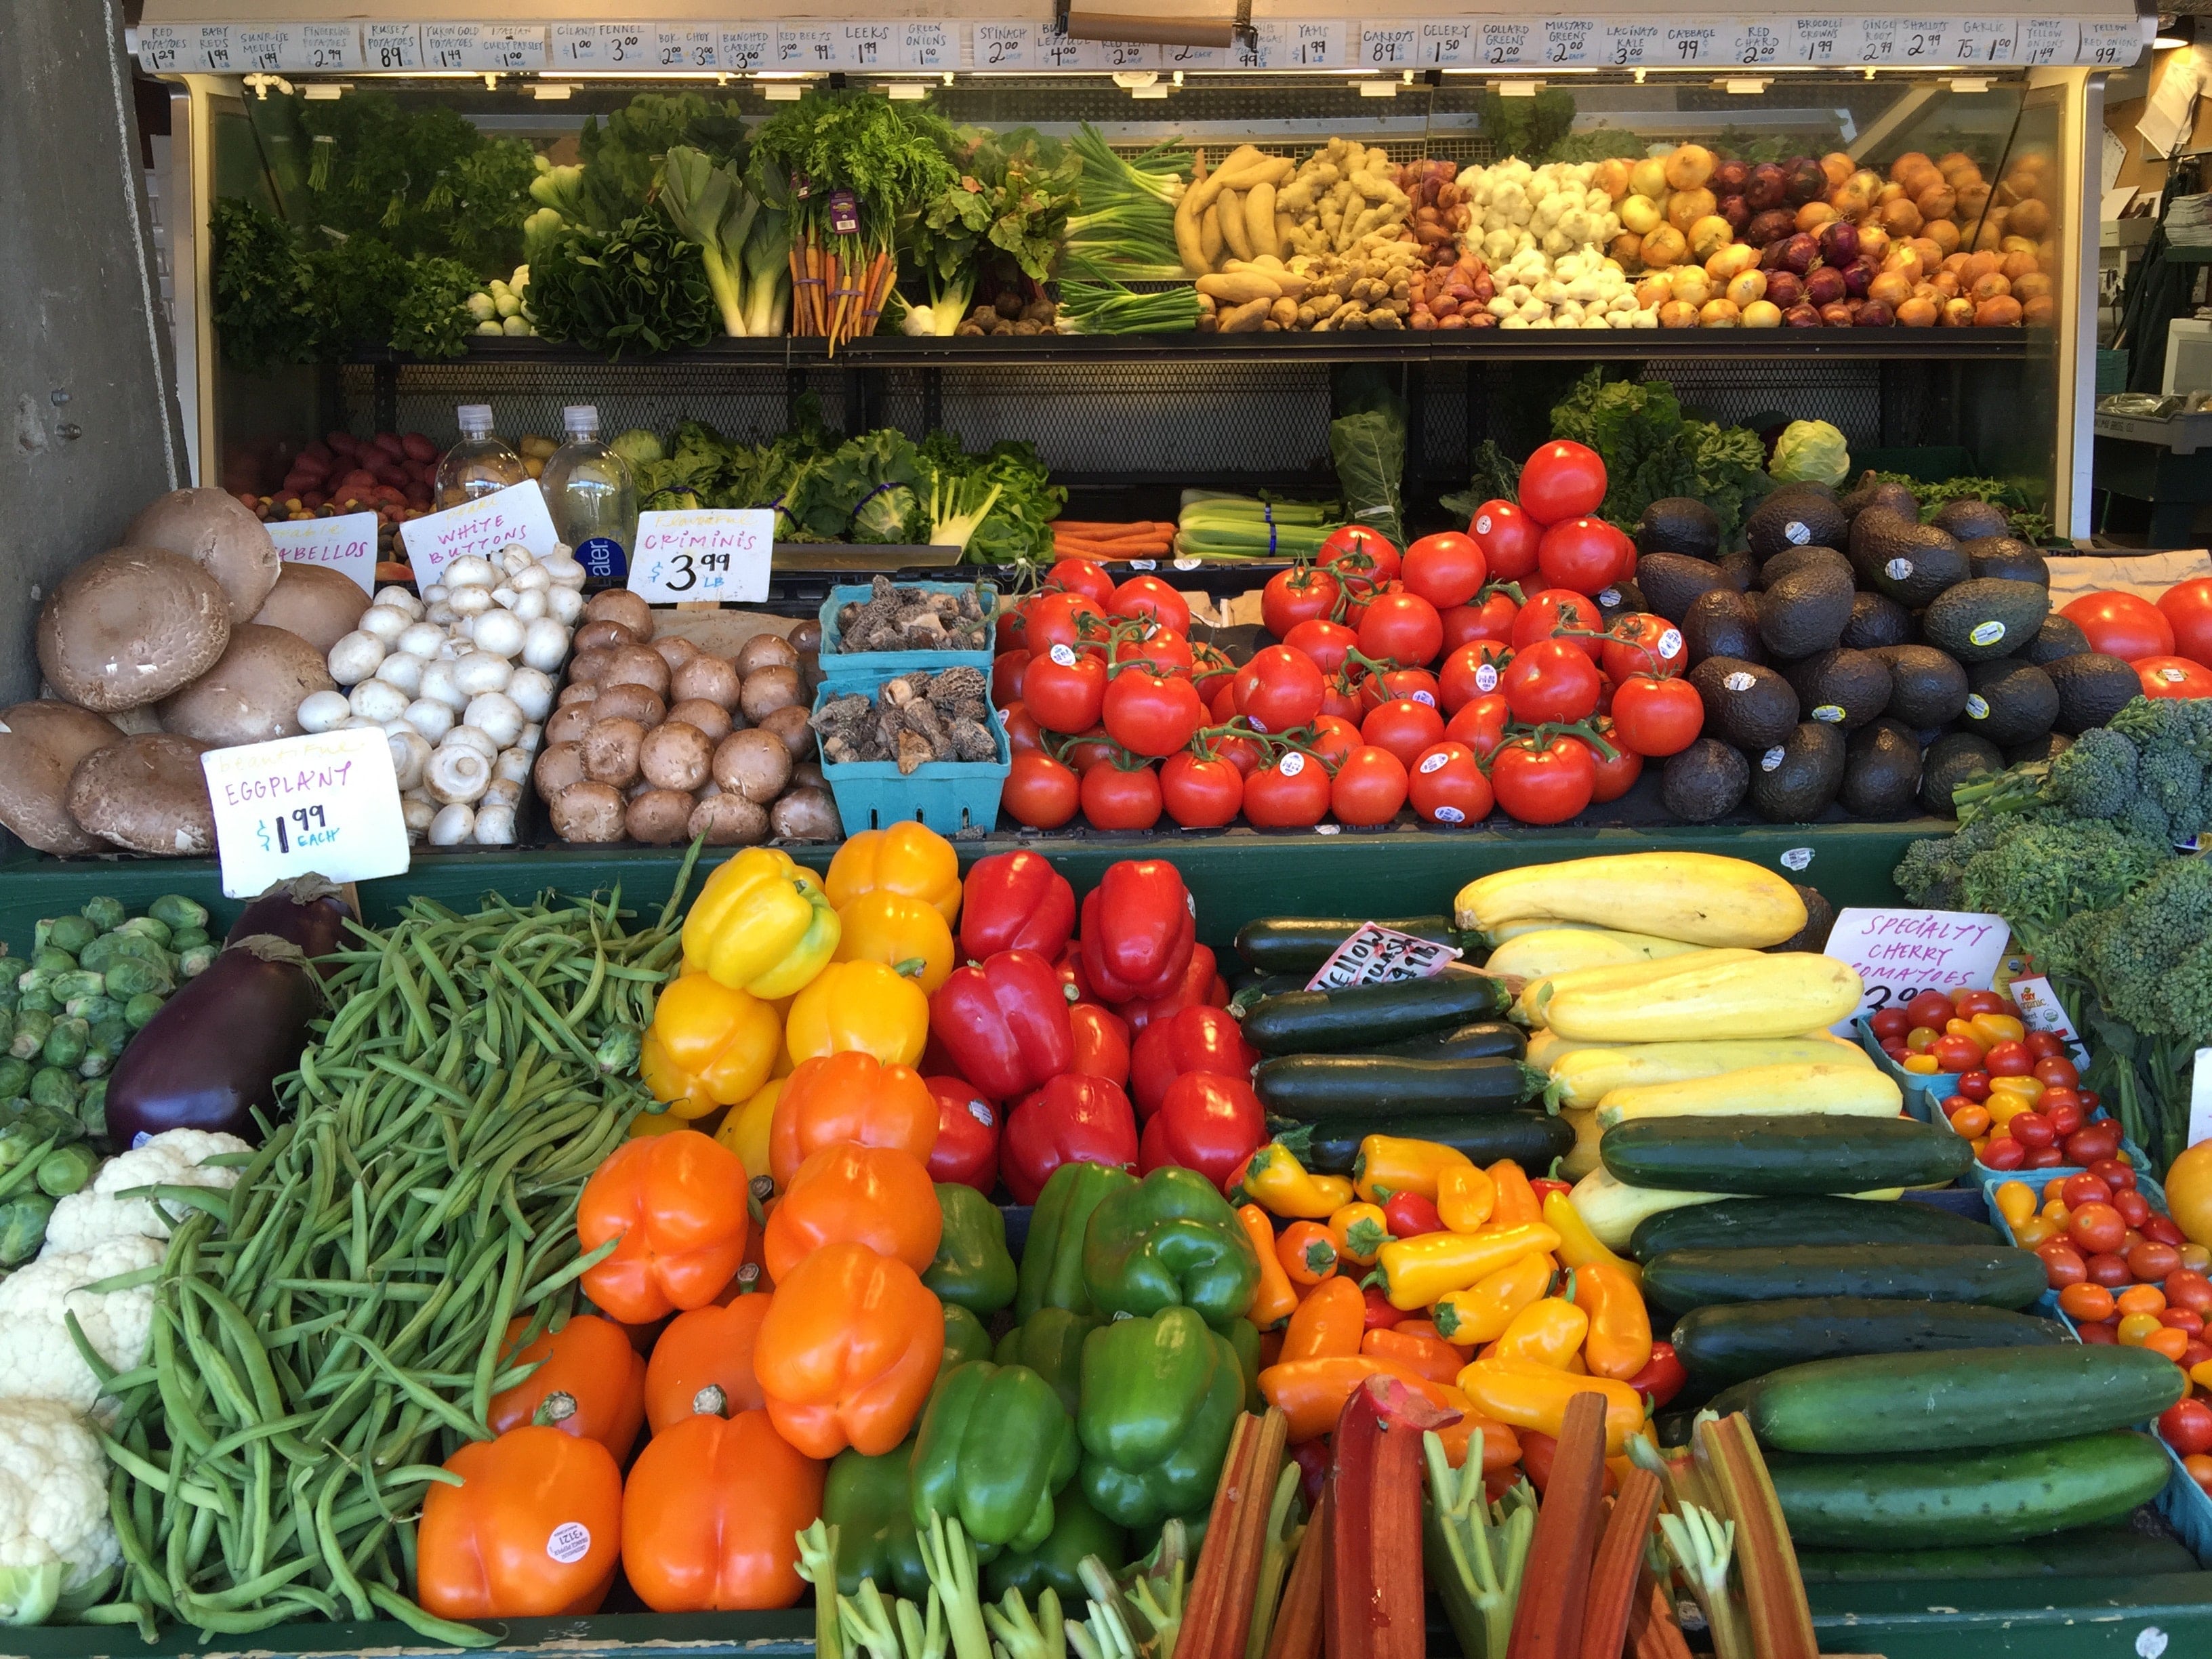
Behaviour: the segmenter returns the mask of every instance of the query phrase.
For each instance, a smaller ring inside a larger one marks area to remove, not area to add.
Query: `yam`
[[[1200,222],[1200,263],[1198,268],[1200,272],[1212,271],[1219,259],[1224,244],[1224,239],[1218,204],[1210,204],[1204,210]]]
[[[1199,292],[1215,300],[1218,304],[1241,305],[1263,298],[1271,301],[1283,295],[1283,286],[1268,276],[1254,270],[1247,270],[1231,273],[1211,274],[1199,277],[1195,285]]]
[[[1262,296],[1218,313],[1216,331],[1225,333],[1259,331],[1268,319],[1274,301]]]

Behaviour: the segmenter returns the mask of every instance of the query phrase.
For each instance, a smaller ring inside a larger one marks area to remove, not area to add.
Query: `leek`
[[[790,298],[790,216],[787,210],[765,203],[757,216],[743,251],[745,275],[744,332],[754,337],[780,336],[785,330]]]
[[[739,283],[747,240],[761,204],[745,191],[733,168],[715,165],[706,153],[692,146],[677,145],[666,151],[659,201],[679,234],[700,247],[708,280],[728,337],[743,337],[748,332]]]

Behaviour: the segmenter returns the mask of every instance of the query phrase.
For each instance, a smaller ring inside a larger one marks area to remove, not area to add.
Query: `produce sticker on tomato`
[[[1890,1005],[1902,1006],[1923,991],[1989,988],[2003,956],[2010,931],[2002,917],[1992,914],[1910,909],[1845,908],[1837,915],[1824,954],[1850,964],[1865,981],[1859,1014],[1868,1016]],[[1840,1035],[1850,1032],[1850,1020],[1835,1027]]]
[[[549,558],[561,544],[537,480],[531,479],[403,524],[401,532],[410,559],[422,584],[434,584],[451,561],[468,554],[491,558],[509,544],[520,544],[537,559]]]
[[[769,509],[692,509],[640,514],[635,556],[629,575],[627,587],[653,603],[764,602],[768,597],[775,514]]]
[[[312,873],[337,884],[402,874],[410,867],[409,844],[388,739],[380,728],[350,728],[210,751],[201,757],[212,804],[222,891],[227,897],[252,898],[277,881]]]
[[[367,592],[374,593],[379,515],[372,512],[299,520],[275,521],[266,526],[282,562],[319,565],[339,571],[356,582]]]
[[[1436,976],[1462,954],[1458,949],[1370,922],[1363,923],[1334,951],[1308,982],[1308,990],[1336,990],[1359,985],[1402,981]]]

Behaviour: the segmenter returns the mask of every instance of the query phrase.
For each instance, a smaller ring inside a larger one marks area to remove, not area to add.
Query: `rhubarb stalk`
[[[1605,1472],[1606,1401],[1601,1395],[1587,1391],[1576,1393],[1569,1401],[1536,1522],[1507,1651],[1508,1659],[1579,1659],[1593,1553],[1597,1540]]]
[[[1724,1419],[1699,1420],[1694,1435],[1696,1458],[1724,1514],[1734,1525],[1751,1644],[1760,1659],[1819,1659],[1808,1605],[1783,1512],[1747,1419],[1736,1413]]]
[[[840,1622],[837,1563],[839,1529],[817,1520],[796,1535],[799,1559],[796,1569],[800,1577],[814,1585],[816,1593],[816,1653],[818,1659],[842,1659],[843,1652]]]
[[[1632,1605],[1627,1633],[1632,1659],[1692,1659],[1682,1634],[1664,1581],[1672,1572],[1654,1573],[1647,1561],[1639,1580],[1637,1601]]]
[[[1332,1552],[1333,1526],[1329,1498],[1326,1488],[1306,1526],[1276,1611],[1263,1659],[1321,1659],[1323,1645],[1323,1608],[1325,1580]]]
[[[1237,1517],[1240,1512],[1240,1496],[1248,1489],[1258,1444],[1259,1420],[1249,1415],[1238,1416],[1210,1510],[1207,1528],[1191,1582],[1178,1642],[1188,1659],[1210,1659],[1213,1635],[1223,1607],[1229,1560],[1236,1547]]]
[[[1593,1564],[1587,1596],[1581,1645],[1581,1659],[1620,1659],[1641,1571],[1644,1543],[1650,1534],[1661,1498],[1660,1482],[1648,1469],[1632,1468],[1620,1486]]]
[[[1352,1391],[1337,1423],[1328,1480],[1333,1517],[1332,1558],[1323,1589],[1327,1659],[1425,1659],[1420,1486],[1421,1433],[1455,1424],[1460,1413],[1437,1407],[1398,1378],[1384,1375],[1369,1377]],[[1598,1403],[1601,1456],[1602,1453],[1602,1402]]]
[[[1285,1575],[1304,1530],[1296,1522],[1301,1471],[1294,1462],[1282,1464],[1266,1520],[1264,1548],[1253,1596],[1251,1615],[1242,1659],[1264,1659]]]

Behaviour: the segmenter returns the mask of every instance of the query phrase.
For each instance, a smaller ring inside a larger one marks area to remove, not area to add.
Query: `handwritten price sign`
[[[1867,1015],[1889,1006],[1901,1006],[1922,991],[1990,987],[2010,933],[2002,918],[1992,914],[1922,910],[1848,908],[1838,913],[1824,953],[1850,964],[1861,975],[1865,988],[1859,1012]]]
[[[697,509],[640,514],[636,553],[626,586],[653,603],[758,603],[767,599],[775,514],[764,509]]]
[[[311,872],[338,883],[400,874],[409,868],[408,842],[388,741],[381,730],[356,728],[214,750],[201,757],[214,811],[222,884],[227,897],[254,896],[276,882]]]
[[[447,564],[465,555],[490,557],[509,544],[521,544],[538,559],[547,558],[560,542],[537,481],[526,481],[406,523],[400,528],[410,560],[424,584],[437,582]]]
[[[372,512],[304,520],[273,522],[267,526],[282,561],[324,566],[340,571],[373,595],[374,589],[377,539],[377,515]]]

